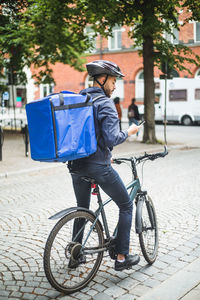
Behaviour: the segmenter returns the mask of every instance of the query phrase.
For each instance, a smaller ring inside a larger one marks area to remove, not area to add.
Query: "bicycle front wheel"
[[[101,229],[100,222],[95,222],[95,217],[90,213],[83,211],[76,211],[67,215],[57,222],[50,234],[47,240],[44,253],[44,268],[46,276],[50,284],[57,290],[63,293],[68,294],[75,292],[83,288],[92,280],[99,268],[103,257],[103,251],[98,251],[98,249],[102,247],[104,240],[103,233]]]
[[[150,197],[149,196],[145,196],[143,195],[141,200],[138,201],[137,206],[137,210],[140,211],[141,215],[140,214],[140,219],[142,226],[142,230],[139,234],[139,240],[142,253],[145,259],[149,264],[153,264],[155,261],[157,256],[158,250],[158,228],[156,214],[154,206],[152,201]]]

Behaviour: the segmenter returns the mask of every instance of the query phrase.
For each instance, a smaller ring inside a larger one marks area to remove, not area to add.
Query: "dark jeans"
[[[91,184],[81,179],[81,176],[86,176],[94,178],[105,193],[113,199],[119,208],[119,224],[117,236],[117,249],[118,253],[123,254],[129,254],[130,229],[131,231],[132,216],[133,204],[129,196],[125,186],[122,181],[117,172],[109,165],[92,164],[88,164],[80,169],[79,174],[72,174],[73,186],[77,201],[77,205],[81,207],[89,208],[90,203],[91,189]]]

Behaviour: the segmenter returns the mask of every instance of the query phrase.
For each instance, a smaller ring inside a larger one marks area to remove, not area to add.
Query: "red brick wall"
[[[130,104],[131,100],[135,95],[135,78],[138,72],[143,68],[142,59],[135,50],[131,49],[130,48],[133,42],[128,35],[128,30],[126,26],[124,31],[122,33],[122,41],[123,51],[116,51],[100,54],[92,54],[86,58],[87,62],[99,59],[103,59],[112,61],[119,65],[122,71],[125,75],[124,80],[124,100],[121,105],[126,108]],[[56,83],[54,91],[57,92],[64,90],[68,90],[72,91],[77,92],[84,88],[84,82],[88,72],[79,72],[68,66],[58,63],[53,67],[53,73],[54,79]],[[193,31],[194,23],[189,23],[180,29],[179,39],[186,43],[194,38],[194,29]],[[196,65],[190,65],[187,63],[185,63],[186,67],[189,67],[192,73],[192,76],[185,72],[179,72],[181,77],[187,76],[189,77],[193,77],[197,69]],[[102,38],[102,50],[108,48],[108,41],[104,38]],[[196,54],[200,55],[200,46],[193,46],[192,49]],[[160,73],[159,69],[156,66],[154,71],[155,77],[159,77]],[[100,49],[100,37],[98,37],[96,44],[98,49]],[[35,94],[35,99],[39,98],[39,89]],[[182,14],[180,14],[180,20],[183,19]]]

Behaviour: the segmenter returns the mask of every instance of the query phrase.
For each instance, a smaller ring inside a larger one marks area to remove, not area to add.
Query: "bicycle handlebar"
[[[167,150],[166,146],[164,146],[164,150],[165,151],[152,154],[149,154],[145,152],[144,155],[137,157],[123,158],[119,158],[113,159],[113,163],[120,164],[126,161],[132,161],[134,160],[139,163],[142,161],[147,160],[152,160],[152,161],[160,157],[164,157],[168,154],[168,150]]]

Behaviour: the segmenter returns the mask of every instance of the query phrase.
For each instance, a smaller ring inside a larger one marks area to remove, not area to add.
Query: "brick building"
[[[113,97],[120,96],[122,106],[126,109],[134,96],[139,104],[143,102],[143,66],[142,57],[138,56],[138,51],[132,47],[133,42],[128,35],[128,27],[115,27],[113,30],[113,36],[106,39],[98,36],[94,42],[94,48],[86,58],[87,62],[88,62],[98,59],[110,60],[118,64],[125,75],[125,78],[117,80],[117,87]],[[68,66],[58,63],[53,68],[53,74],[56,84],[55,86],[41,85],[39,89],[35,89],[34,95],[34,99],[41,98],[52,91],[56,92],[66,90],[77,92],[89,85],[87,72],[79,72]],[[193,52],[200,55],[200,23],[195,22],[191,22],[182,27],[180,31],[174,30],[175,37],[171,42],[184,44],[192,48]],[[185,72],[179,72],[179,70],[174,70],[175,77],[200,77],[200,68],[194,65],[190,65],[190,68],[192,75]],[[156,66],[154,72],[156,78],[160,76],[160,72]],[[181,17],[181,11],[180,14],[180,23],[182,22]],[[168,38],[172,39],[172,35]],[[92,35],[92,32],[87,33]]]
[[[134,96],[139,104],[143,102],[144,89],[143,72],[143,66],[142,57],[138,56],[138,51],[132,47],[134,41],[128,37],[128,27],[115,27],[113,30],[113,36],[106,39],[98,36],[94,42],[94,49],[92,49],[86,58],[87,62],[88,62],[98,59],[110,60],[118,64],[125,75],[125,78],[117,80],[117,87],[112,97],[118,96],[120,97],[123,108],[127,108]],[[53,74],[55,82],[55,86],[51,85],[45,85],[41,84],[39,87],[35,85],[33,79],[31,79],[31,71],[27,69],[28,81],[27,86],[18,86],[14,87],[14,93],[13,93],[10,86],[10,100],[6,102],[6,106],[11,107],[15,101],[17,107],[24,107],[25,104],[35,99],[39,99],[52,92],[58,92],[64,90],[68,90],[78,92],[89,85],[89,80],[86,72],[78,72],[69,66],[58,63],[52,67],[53,69]],[[196,54],[200,55],[200,23],[196,22],[190,22],[182,27],[181,27],[180,31],[174,30],[175,38],[169,37],[173,43],[181,43],[190,47]],[[193,75],[178,70],[174,70],[174,75],[181,78],[186,77],[200,77],[200,66],[190,65],[189,67]],[[158,81],[160,72],[156,66],[154,72],[156,81]],[[182,21],[182,13],[180,10],[180,25]],[[88,34],[91,35],[93,34],[88,28]],[[12,93],[14,95],[14,99],[19,99],[12,101]],[[20,104],[20,98],[22,102]]]

